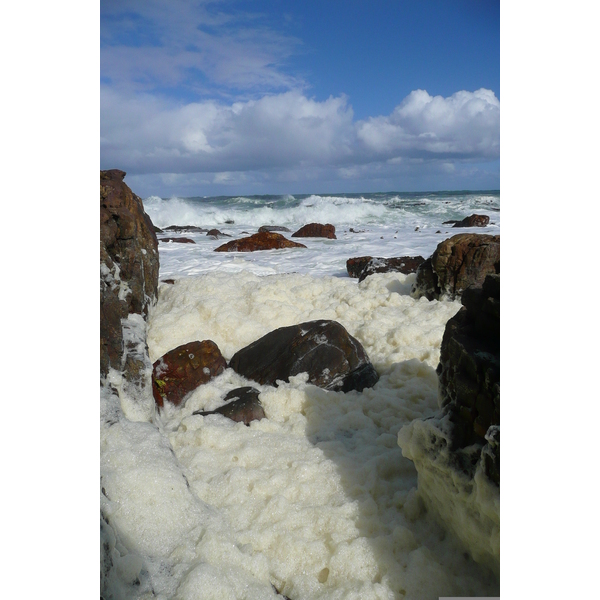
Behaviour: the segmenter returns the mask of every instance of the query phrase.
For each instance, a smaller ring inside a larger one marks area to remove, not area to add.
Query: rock
[[[378,376],[360,342],[348,334],[344,327],[335,321],[317,320],[274,330],[253,343],[237,352],[232,358],[229,365],[235,371],[245,377],[261,384],[276,385],[277,380],[289,381],[290,377],[307,371],[309,382],[325,389],[346,392],[352,390],[362,391],[366,387],[372,387],[378,381]]]
[[[422,263],[418,268],[416,282],[412,285],[411,295],[415,298],[425,297],[429,300],[444,298],[453,299],[462,295],[465,290],[470,287],[481,287],[485,278],[489,274],[496,274],[500,272],[500,236],[477,234],[458,234],[441,242],[431,257]]]
[[[349,232],[354,233],[362,233],[366,231],[364,230],[355,230],[354,228],[350,228],[349,231]]]
[[[261,226],[258,230],[259,233],[266,232],[277,232],[275,231],[292,232],[289,228],[281,226]]]
[[[213,238],[213,239],[217,239],[225,237],[231,237],[230,235],[222,233],[217,229],[212,229],[208,231],[206,235]]]
[[[184,237],[167,237],[165,238],[161,238],[160,237],[159,242],[168,243],[166,242],[183,243],[190,243],[195,244],[194,240]]]
[[[153,228],[156,233],[160,233],[164,231],[158,227],[154,225],[153,224]]]
[[[218,252],[250,252],[264,250],[287,248],[306,248],[305,245],[288,240],[280,234],[272,232],[261,232],[245,238],[241,238],[237,240],[233,240],[215,249]]]
[[[192,414],[206,416],[213,414],[220,414],[236,422],[244,422],[248,427],[251,421],[266,418],[265,412],[259,399],[260,392],[255,388],[247,386],[238,388],[231,391],[225,396],[224,401],[231,400],[229,403],[212,411],[196,411]]]
[[[164,283],[172,285],[175,284],[175,280],[170,278],[168,279],[161,280],[161,283]]]
[[[408,274],[416,272],[418,268],[425,260],[421,255],[414,257],[377,258],[372,258],[366,263],[359,276],[359,284],[367,277],[375,273],[398,272]]]
[[[125,349],[121,321],[131,314],[146,316],[149,307],[157,298],[159,262],[157,238],[150,218],[144,211],[142,201],[124,182],[125,172],[116,169],[100,172],[100,373],[105,377],[110,367],[120,370],[124,367],[123,361]],[[129,364],[125,372],[126,378],[134,374],[127,371],[133,365]]]
[[[473,215],[466,217],[462,220],[452,220],[441,223],[444,224],[453,224],[453,227],[483,227],[487,226],[490,220],[489,216],[485,215],[481,215],[473,214]]]
[[[337,239],[335,233],[335,227],[330,224],[326,224],[310,223],[302,227],[290,237],[322,237],[330,239]]]
[[[348,274],[351,278],[358,278],[364,268],[367,264],[372,258],[371,256],[364,256],[347,259],[346,266]]]
[[[164,231],[183,232],[204,233],[208,231],[207,229],[195,226],[188,225],[182,226],[172,225],[165,228],[164,227]]]
[[[191,342],[173,349],[164,355],[154,363],[152,378],[154,397],[157,405],[162,407],[165,399],[176,405],[180,404],[186,395],[202,384],[217,376],[226,368],[227,364],[216,344],[210,340]]]

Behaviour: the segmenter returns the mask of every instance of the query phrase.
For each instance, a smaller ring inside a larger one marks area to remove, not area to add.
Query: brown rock
[[[167,237],[165,238],[161,238],[160,237],[159,242],[168,243],[166,242],[183,243],[190,243],[195,244],[194,240],[184,237]]]
[[[371,256],[364,256],[347,259],[346,266],[348,274],[351,278],[358,278],[364,268],[372,258]]]
[[[411,295],[416,298],[423,296],[430,300],[446,297],[452,299],[462,295],[465,290],[470,287],[481,287],[487,274],[496,274],[500,272],[500,236],[477,234],[458,234],[441,242],[430,259],[426,260],[417,270],[417,279],[411,290]]]
[[[294,233],[293,233],[291,237],[322,237],[330,239],[337,239],[335,233],[335,227],[330,224],[325,224],[311,223],[304,226]]]
[[[450,220],[441,224],[453,224],[453,227],[483,227],[487,226],[490,220],[489,216],[483,215],[473,214],[459,221],[457,220]]]
[[[226,368],[227,364],[216,344],[210,340],[196,341],[177,347],[164,355],[154,363],[152,378],[154,398],[158,406],[162,407],[165,399],[176,405],[180,404],[186,395],[202,384],[217,376]]]
[[[378,381],[378,376],[360,342],[348,334],[344,327],[335,321],[317,320],[274,330],[235,354],[228,365],[238,373],[261,384],[276,385],[277,380],[289,381],[289,377],[307,371],[310,383],[329,390],[344,391],[356,390],[361,391],[366,387],[372,387]]]
[[[100,261],[101,265],[100,292],[100,364],[101,375],[105,376],[111,367],[121,371],[124,348],[121,320],[134,313],[146,316],[149,307],[155,300],[157,295],[159,263],[157,238],[150,217],[144,212],[142,200],[124,183],[125,172],[114,169],[100,172]]]
[[[297,247],[300,248],[307,248],[302,244],[290,241],[280,234],[272,232],[261,232],[245,238],[241,238],[237,240],[233,240],[215,249],[218,252],[250,252],[254,251]]]
[[[244,422],[248,427],[251,421],[266,418],[265,412],[259,399],[260,392],[255,388],[247,386],[235,389],[231,391],[225,396],[224,401],[231,400],[229,403],[212,411],[196,411],[192,414],[206,416],[213,414],[220,414],[236,422]]]
[[[213,238],[213,239],[217,239],[225,237],[231,237],[230,235],[222,233],[217,229],[212,229],[208,231],[206,235]]]

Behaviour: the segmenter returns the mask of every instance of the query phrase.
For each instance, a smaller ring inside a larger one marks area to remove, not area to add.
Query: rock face
[[[481,289],[468,289],[462,297],[463,308],[447,323],[441,347],[440,363],[438,367],[440,402],[452,425],[451,452],[476,444],[482,447],[486,444],[486,435],[493,436],[494,440],[487,453],[486,473],[495,483],[499,484],[500,373],[500,275],[488,275]],[[493,426],[498,432],[489,431]]]
[[[447,221],[442,224],[453,224],[453,227],[484,227],[488,225],[490,220],[489,216],[483,215],[473,214],[459,221],[455,220]]]
[[[216,344],[210,340],[192,342],[178,347],[164,355],[154,363],[152,377],[153,393],[157,405],[162,407],[166,400],[178,406],[187,394],[219,374],[226,368],[227,364]]]
[[[418,492],[428,508],[462,543],[476,561],[486,565],[499,576],[500,543],[500,275],[488,275],[482,287],[468,289],[462,297],[463,308],[447,323],[441,347],[441,355],[438,367],[440,412],[429,419],[416,419],[401,429],[398,438],[404,456],[413,461],[418,473]]]
[[[310,223],[302,227],[290,237],[320,237],[332,239],[337,239],[335,233],[335,227],[330,224],[326,224]]]
[[[367,387],[372,387],[378,380],[378,376],[360,342],[348,334],[344,327],[335,321],[317,320],[275,330],[239,351],[232,357],[229,366],[238,373],[261,384],[276,385],[277,380],[289,381],[289,377],[307,371],[309,382],[324,389],[347,392],[353,390],[361,391]]]
[[[229,403],[212,411],[196,411],[192,414],[206,416],[213,414],[220,414],[236,422],[244,422],[248,427],[251,421],[266,418],[265,412],[259,399],[260,392],[255,388],[247,386],[232,390],[225,396],[224,401],[231,400]]]
[[[424,296],[429,300],[444,298],[453,299],[461,295],[469,287],[481,287],[485,278],[489,274],[498,274],[500,270],[500,236],[476,234],[459,234],[441,242],[437,247],[433,255],[421,264],[417,271],[417,279],[411,290],[411,295],[416,298]]]
[[[425,260],[422,256],[415,257],[376,258],[370,259],[359,274],[359,283],[367,277],[375,273],[398,272],[408,274],[416,272],[418,268]]]
[[[216,248],[215,251],[220,252],[250,252],[264,250],[288,248],[306,248],[305,245],[288,240],[283,235],[272,232],[261,232],[245,238],[241,238],[237,240],[233,240]]]
[[[100,171],[100,374],[105,377],[110,367],[120,370],[125,366],[127,375],[134,377],[136,368],[143,368],[133,362],[123,366],[124,344],[121,320],[132,314],[146,315],[149,307],[155,300],[157,295],[159,262],[157,238],[150,218],[144,211],[142,201],[124,182],[125,172],[118,170]]]

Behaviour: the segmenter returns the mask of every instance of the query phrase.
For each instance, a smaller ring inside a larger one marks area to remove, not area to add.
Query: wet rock
[[[233,240],[215,249],[218,252],[250,252],[264,250],[288,248],[306,248],[305,245],[291,241],[280,234],[273,232],[261,232],[245,238],[241,238],[237,240]]]
[[[208,231],[206,235],[214,239],[219,239],[225,237],[231,237],[230,235],[222,233],[217,229],[212,229]]]
[[[177,243],[188,243],[195,244],[195,241],[189,238],[183,237],[167,237],[165,238],[161,238],[160,237],[159,242],[166,243],[170,242]]]
[[[359,282],[363,281],[366,277],[375,273],[399,272],[404,274],[408,274],[416,272],[418,268],[425,260],[421,255],[415,257],[374,258],[372,258],[366,263],[359,276]]]
[[[164,279],[166,280],[161,280],[161,283],[164,283],[172,285],[175,284],[175,280],[173,279]]]
[[[259,233],[266,232],[275,232],[279,231],[286,232],[292,232],[289,228],[281,226],[261,226],[258,230]]]
[[[328,224],[310,223],[302,227],[290,237],[319,237],[331,239],[337,239],[335,233],[335,226]]]
[[[496,236],[480,234],[458,234],[441,242],[431,257],[422,263],[418,268],[416,281],[411,290],[411,295],[416,298],[424,296],[429,300],[438,299],[445,297],[451,299],[461,296],[465,290],[471,287],[480,288],[488,274],[500,274],[500,236]]]
[[[228,365],[238,373],[261,384],[276,385],[277,380],[288,381],[290,377],[307,371],[309,382],[324,389],[348,392],[352,390],[362,391],[366,387],[372,387],[378,381],[378,376],[360,342],[350,335],[343,326],[335,321],[317,320],[274,330],[235,354]]]
[[[125,172],[114,169],[100,172],[100,369],[102,377],[107,374],[110,367],[121,370],[123,366],[124,344],[121,321],[131,314],[139,314],[145,317],[149,307],[157,298],[159,261],[157,237],[150,217],[144,212],[142,200],[124,183]]]
[[[346,263],[346,266],[348,274],[351,278],[358,278],[363,270],[367,264],[372,258],[371,256],[364,256],[360,257],[356,257],[348,259]]]
[[[164,227],[164,231],[181,232],[204,233],[208,231],[207,229],[195,226],[188,225],[182,226],[172,225],[165,228]]]
[[[444,224],[451,224],[455,227],[483,227],[487,226],[490,220],[489,216],[483,215],[473,214],[461,220],[452,220],[441,223]]]
[[[228,366],[217,345],[211,340],[191,342],[173,349],[164,355],[154,363],[153,368],[152,380],[154,397],[157,405],[163,407],[165,399],[178,406],[185,396],[199,386],[220,374]]]
[[[206,416],[213,414],[220,414],[236,422],[244,422],[248,427],[251,421],[266,418],[265,412],[259,399],[260,392],[255,388],[247,386],[232,390],[225,396],[224,401],[230,400],[230,402],[212,411],[196,411],[192,414]]]

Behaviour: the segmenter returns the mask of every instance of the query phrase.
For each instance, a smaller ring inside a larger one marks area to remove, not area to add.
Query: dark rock
[[[335,233],[335,228],[333,225],[329,224],[310,223],[302,227],[290,237],[321,237],[331,239],[337,239]]]
[[[260,392],[255,388],[247,386],[232,390],[225,396],[224,401],[231,400],[229,403],[212,411],[196,411],[192,414],[205,416],[213,414],[220,414],[236,422],[244,422],[248,427],[251,421],[266,418],[265,412],[259,399]]]
[[[164,231],[181,232],[204,233],[208,231],[207,229],[195,226],[188,225],[182,226],[172,225],[165,228],[164,227]]]
[[[500,310],[499,275],[488,275],[482,288],[469,290],[462,298],[463,308],[447,323],[442,342],[438,369],[440,402],[444,413],[452,424],[450,450],[460,455],[462,450],[478,445],[477,461],[484,448],[485,469],[491,479],[499,485],[499,459],[500,391]]]
[[[185,396],[202,384],[217,376],[226,368],[227,364],[216,344],[210,340],[191,342],[173,349],[164,355],[154,363],[152,378],[154,398],[158,406],[163,406],[165,399],[178,406]]]
[[[365,256],[361,257],[358,257],[347,259],[346,266],[348,274],[351,278],[358,278],[365,267],[372,258],[371,256]]]
[[[158,227],[154,225],[153,224],[153,228],[156,233],[160,233],[164,231]]]
[[[277,380],[290,381],[288,377],[307,372],[309,382],[324,389],[348,391],[353,389],[360,391],[366,387],[371,387],[378,381],[378,376],[360,342],[348,334],[344,327],[335,321],[317,320],[275,330],[239,351],[232,357],[229,366],[242,376],[262,384],[276,385]]]
[[[231,237],[230,235],[222,233],[217,229],[212,229],[208,231],[206,235],[213,238],[214,239],[219,239],[225,237]]]
[[[281,226],[261,226],[258,230],[259,233],[266,232],[275,232],[279,231],[288,232],[292,231],[289,228]]]
[[[359,276],[359,283],[367,277],[375,273],[398,272],[408,274],[416,272],[418,268],[425,260],[421,255],[414,257],[377,258],[372,258],[366,263]]]
[[[190,243],[195,244],[195,241],[189,238],[183,237],[167,237],[165,238],[161,238],[160,237],[159,242],[168,243],[166,242],[183,243]]]
[[[349,232],[354,233],[362,233],[366,231],[364,230],[356,230],[352,228],[351,229],[350,227]]]
[[[305,245],[288,240],[280,234],[272,232],[261,232],[245,238],[241,238],[237,240],[233,240],[215,249],[218,252],[250,252],[264,250],[287,248],[306,248]]]
[[[488,225],[490,218],[486,215],[481,215],[473,214],[461,220],[451,220],[441,223],[444,224],[451,224],[455,227],[484,227]]]
[[[173,279],[164,279],[166,280],[161,280],[161,283],[171,284],[171,285],[175,283],[175,280]]]
[[[446,297],[452,299],[461,296],[468,287],[481,287],[487,274],[498,274],[500,270],[500,236],[496,236],[477,234],[459,234],[441,242],[432,256],[421,264],[417,271],[417,279],[411,290],[412,296],[416,298],[423,296],[430,300]]]
[[[149,307],[157,298],[159,262],[157,238],[150,217],[144,212],[142,200],[124,183],[125,171],[115,170],[100,171],[100,261],[101,265],[100,290],[100,369],[102,377],[107,374],[110,367],[119,370],[123,368],[124,345],[121,321],[131,314],[140,314],[145,317]]]

